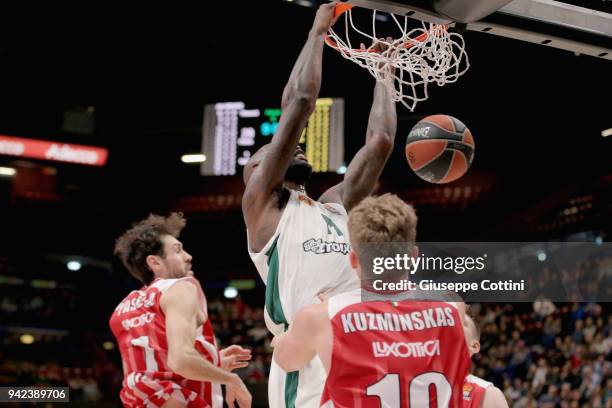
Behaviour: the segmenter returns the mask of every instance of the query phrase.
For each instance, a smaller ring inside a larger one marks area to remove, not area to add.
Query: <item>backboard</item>
[[[471,0],[351,0],[349,4],[393,13],[436,24],[447,24],[459,29],[501,36],[600,58],[612,60],[612,0],[568,0],[563,2],[552,0],[497,0],[482,2]]]

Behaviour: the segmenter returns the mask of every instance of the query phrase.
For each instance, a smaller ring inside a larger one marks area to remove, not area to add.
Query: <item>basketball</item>
[[[442,184],[457,180],[467,172],[473,160],[475,146],[473,137],[470,131],[460,120],[448,115],[439,114],[426,117],[417,123],[408,134],[405,150],[407,160],[410,167],[419,177],[428,182]]]

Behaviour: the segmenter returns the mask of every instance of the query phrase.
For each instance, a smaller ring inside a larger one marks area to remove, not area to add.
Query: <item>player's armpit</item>
[[[486,389],[482,404],[482,408],[508,408],[509,406],[507,401],[504,395],[500,389],[496,387],[491,386]]]
[[[317,334],[321,332],[318,326],[321,319],[320,313],[327,309],[321,309],[320,305],[312,305],[303,308],[295,315],[293,320],[289,327],[288,331],[276,337],[274,343],[274,357],[277,364],[285,371],[297,371],[305,366],[316,356],[317,352],[316,348]]]
[[[343,200],[342,202],[343,186],[344,182],[341,182],[331,187],[327,190],[320,196],[318,201],[322,203],[335,203],[339,204],[344,205]]]

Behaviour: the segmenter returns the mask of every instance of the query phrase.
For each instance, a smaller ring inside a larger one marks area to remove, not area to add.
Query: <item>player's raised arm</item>
[[[160,303],[165,315],[166,331],[168,350],[168,365],[172,371],[188,379],[200,381],[205,381],[224,384],[232,388],[233,392],[237,394],[237,400],[240,407],[251,407],[251,396],[238,376],[215,366],[200,354],[195,348],[195,344],[197,328],[198,296],[196,287],[188,282],[179,282],[162,295]]]
[[[375,86],[373,101],[368,121],[365,144],[350,162],[343,181],[327,191],[321,196],[320,201],[325,202],[336,202],[342,204],[348,211],[366,197],[372,193],[387,161],[393,150],[397,124],[396,106],[390,96],[390,92],[385,83],[378,81]]]
[[[277,130],[270,144],[265,150],[265,154],[260,161],[251,159],[251,165],[257,168],[245,168],[245,178],[246,186],[242,205],[247,227],[251,230],[257,227],[258,220],[265,208],[269,205],[271,196],[277,191],[281,189],[290,162],[296,150],[302,132],[315,106],[321,83],[321,68],[325,34],[334,21],[334,4],[324,4],[319,8],[305,44],[294,66],[287,84],[283,92],[282,105],[282,113]]]

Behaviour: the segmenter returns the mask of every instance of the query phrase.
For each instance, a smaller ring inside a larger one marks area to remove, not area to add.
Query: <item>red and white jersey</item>
[[[465,379],[463,387],[463,408],[480,408],[487,388],[492,387],[493,383],[484,380],[476,376],[472,375],[468,375]]]
[[[195,347],[206,359],[219,367],[220,358],[211,324],[208,319],[206,301],[204,294],[198,281],[191,277],[176,279],[159,279],[137,291],[133,291],[117,306],[110,319],[110,327],[118,343],[123,363],[124,378],[120,398],[125,407],[159,407],[171,398],[184,402],[189,408],[212,407],[222,407],[223,401],[220,384],[189,380],[172,372],[167,363],[168,347],[166,333],[165,317],[160,305],[161,295],[179,281],[188,281],[197,287],[200,306],[205,316],[205,321],[202,326],[198,327]]]
[[[327,408],[379,408],[391,407],[395,408],[462,407],[462,388],[471,363],[458,310],[451,303],[426,301],[408,301],[392,302],[382,301],[360,302],[361,292],[357,290],[332,297],[328,300],[328,308],[333,334],[333,344],[330,367],[320,406]]]

